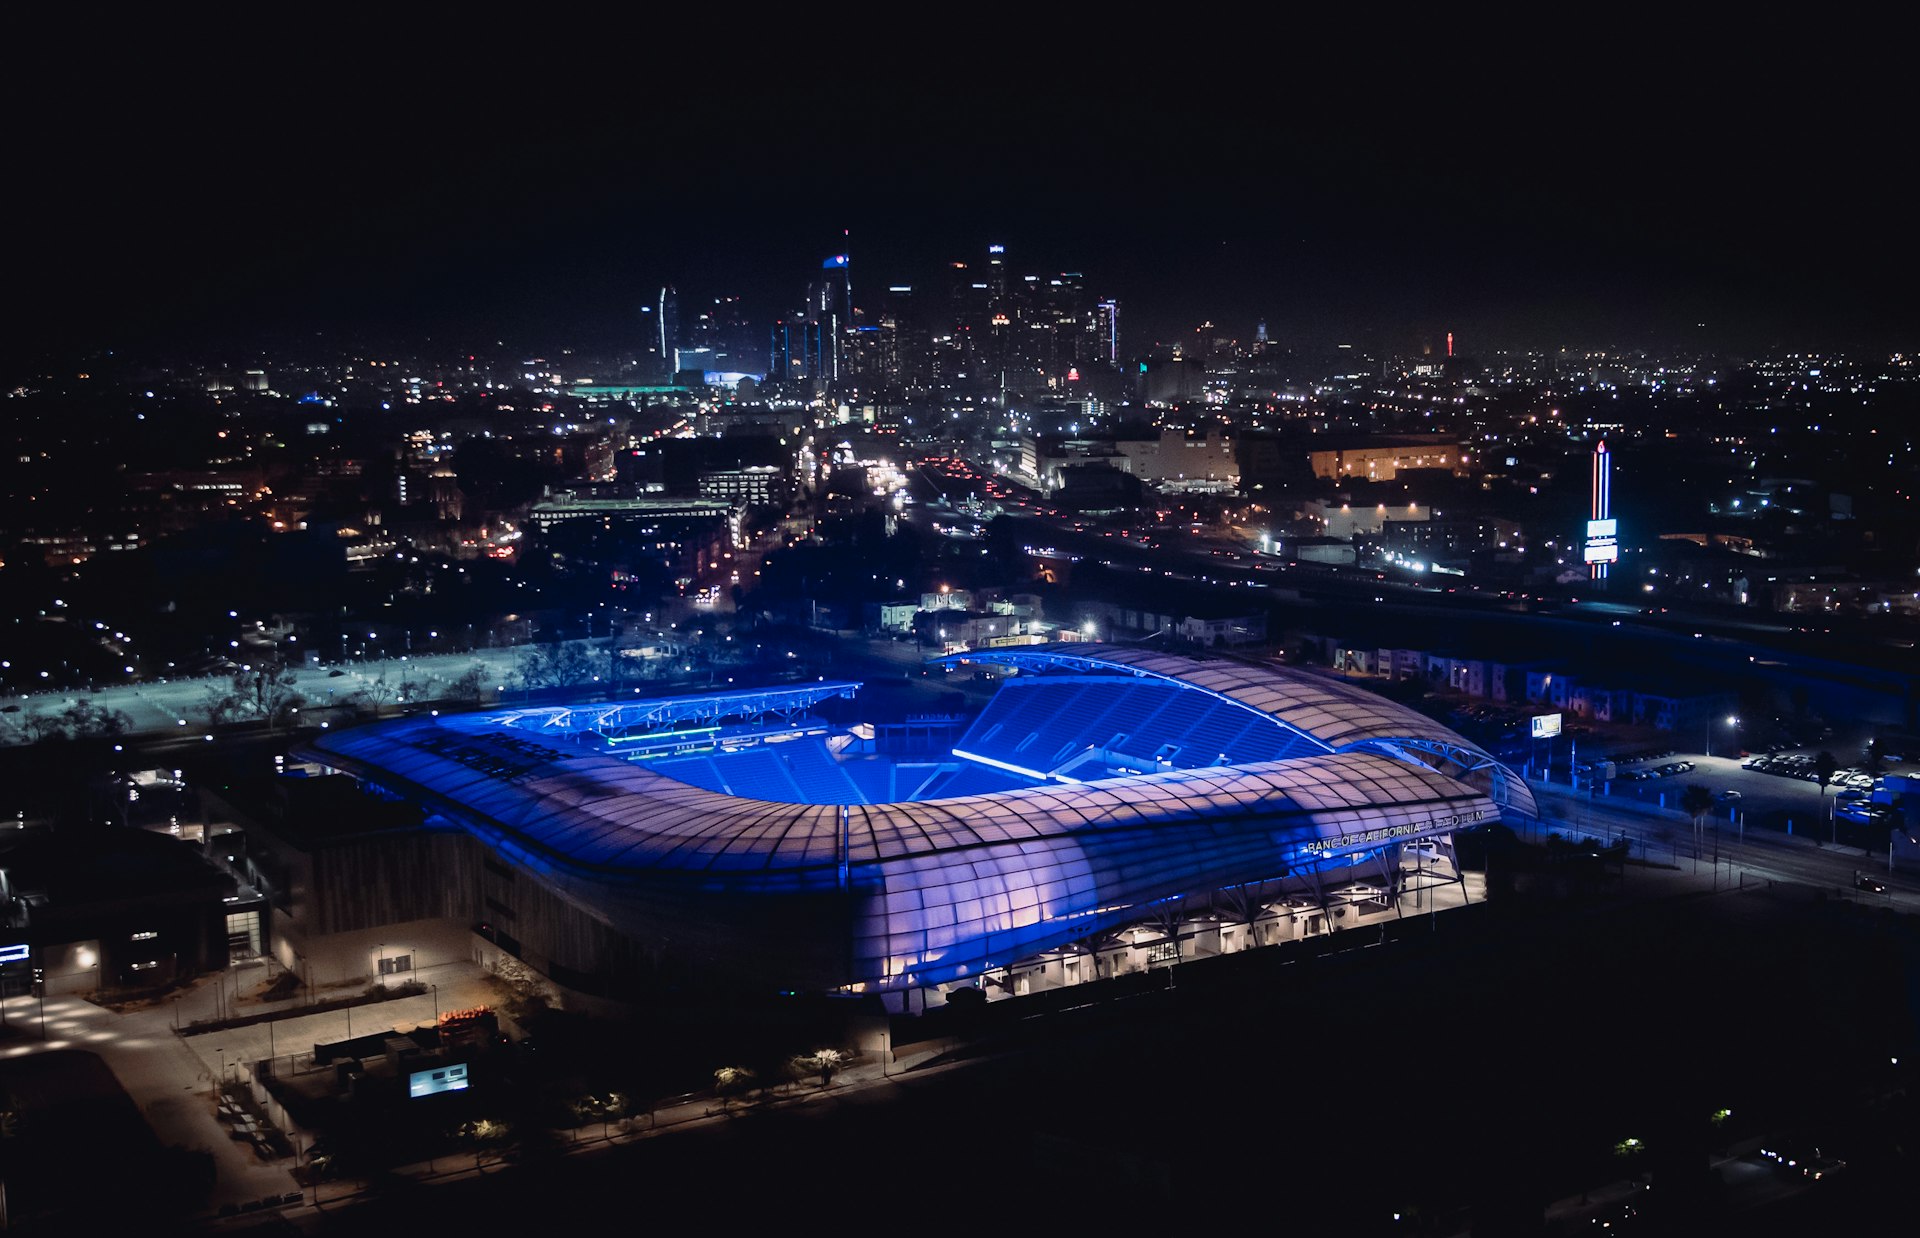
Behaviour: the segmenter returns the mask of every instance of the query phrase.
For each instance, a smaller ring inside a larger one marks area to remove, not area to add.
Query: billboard
[[[411,1072],[409,1076],[409,1098],[417,1098],[440,1093],[464,1090],[469,1087],[467,1063],[454,1063],[426,1070]]]
[[[1587,523],[1587,530],[1584,551],[1584,561],[1589,564],[1617,562],[1618,558],[1617,522],[1614,518],[1602,519],[1590,519]]]
[[[1562,732],[1562,713],[1545,714],[1530,718],[1531,726],[1531,737],[1535,739],[1558,737]]]

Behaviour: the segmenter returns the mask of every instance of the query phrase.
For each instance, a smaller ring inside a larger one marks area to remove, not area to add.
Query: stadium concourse
[[[660,984],[880,993],[896,1011],[929,990],[981,985],[997,996],[1303,937],[1435,905],[1459,904],[1471,894],[1451,851],[1455,831],[1536,814],[1526,783],[1483,751],[1429,719],[1353,686],[1275,664],[1086,643],[995,649],[941,660],[989,665],[1006,676],[979,716],[860,722],[858,683],[830,682],[649,700],[410,718],[317,736],[304,756],[424,810],[426,828],[472,840],[476,863],[450,862],[435,907],[463,906],[484,937],[581,995],[620,1000]]]

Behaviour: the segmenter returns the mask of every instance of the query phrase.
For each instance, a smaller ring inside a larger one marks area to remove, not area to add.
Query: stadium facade
[[[423,716],[320,735],[302,755],[423,809],[429,829],[470,840],[480,864],[450,863],[436,906],[467,908],[481,932],[571,989],[613,997],[679,984],[879,992],[897,1009],[912,992],[997,980],[1035,959],[1089,959],[1091,979],[1112,943],[1164,938],[1181,958],[1180,925],[1200,917],[1244,928],[1243,945],[1277,939],[1261,922],[1320,915],[1321,930],[1333,928],[1332,904],[1358,896],[1385,910],[1406,892],[1409,853],[1459,884],[1450,841],[1456,831],[1536,814],[1526,783],[1479,748],[1431,720],[1361,689],[1304,669],[1111,646],[1073,644],[988,650],[941,660],[986,665],[1007,676],[977,718],[878,727],[822,718],[853,711],[860,684],[820,683],[652,700]]]

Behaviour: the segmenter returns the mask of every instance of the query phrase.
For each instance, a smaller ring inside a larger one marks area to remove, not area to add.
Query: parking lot
[[[1818,783],[1814,751],[1734,756],[1659,751],[1645,753],[1638,760],[1583,762],[1575,783],[1594,797],[1628,797],[1679,812],[1686,787],[1697,784],[1712,792],[1715,801],[1706,818],[1728,826],[1788,831],[1875,851],[1884,851],[1896,811],[1892,805],[1872,801],[1888,774],[1920,775],[1920,766],[1908,761],[1882,761],[1882,773],[1844,765],[1837,768],[1824,794]],[[1556,780],[1565,780],[1567,772],[1557,771]],[[1611,778],[1601,781],[1611,764]]]

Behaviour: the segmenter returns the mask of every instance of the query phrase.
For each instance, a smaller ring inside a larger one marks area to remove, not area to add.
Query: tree
[[[513,958],[502,956],[489,965],[489,971],[503,994],[503,1006],[507,1014],[517,1022],[524,1023],[547,1010],[549,1006],[546,990],[537,973],[525,963]]]
[[[123,735],[130,729],[131,719],[123,712],[106,708],[87,698],[82,698],[58,715],[58,724],[65,734],[75,739],[94,738],[111,738]]]
[[[832,1076],[847,1060],[847,1055],[837,1048],[822,1048],[809,1055],[796,1059],[795,1064],[807,1070],[818,1074],[822,1088],[830,1086]]]
[[[399,685],[388,683],[384,669],[372,680],[367,682],[348,697],[348,701],[357,707],[378,715],[384,706],[394,701],[398,694]]]
[[[297,680],[292,670],[275,662],[268,662],[236,670],[225,684],[210,687],[205,708],[209,721],[215,724],[234,721],[262,720],[272,729],[289,720],[306,700],[297,690]]]
[[[754,1071],[742,1066],[724,1066],[714,1071],[714,1093],[721,1099],[723,1111],[729,1106],[733,1098],[742,1095],[751,1089],[757,1077]]]
[[[446,695],[449,700],[476,705],[482,703],[488,679],[486,668],[481,663],[475,662],[447,685]]]
[[[1825,791],[1839,767],[1838,759],[1829,751],[1823,750],[1816,754],[1813,760],[1813,766],[1823,798]]]
[[[1814,757],[1813,764],[1824,813],[1828,811],[1826,796],[1826,790],[1839,767],[1838,759],[1829,751],[1821,750]],[[1830,826],[1833,835],[1832,841],[1837,842],[1837,820],[1830,818]]]
[[[1681,808],[1692,820],[1697,856],[1703,818],[1712,808],[1715,802],[1714,796],[1706,787],[1695,784],[1684,787],[1679,802]]]
[[[43,713],[30,707],[19,718],[17,725],[28,743],[39,743],[46,740],[62,738],[66,735],[59,715]]]
[[[498,1149],[505,1145],[512,1133],[512,1128],[508,1123],[495,1119],[483,1117],[459,1124],[451,1133],[457,1139],[467,1142],[473,1149],[476,1169],[480,1167],[483,1155],[488,1151]]]
[[[1894,867],[1894,850],[1897,845],[1896,833],[1906,838],[1909,844],[1920,844],[1912,818],[1909,814],[1909,793],[1899,792],[1892,797],[1892,811],[1888,817],[1889,873]]]
[[[1697,829],[1701,819],[1712,807],[1715,801],[1712,793],[1705,787],[1696,784],[1685,787],[1680,798],[1680,807],[1693,819]]]
[[[522,687],[529,691],[582,687],[595,681],[606,682],[610,671],[606,665],[608,650],[588,642],[571,641],[544,645],[526,645],[520,650],[517,674]]]

